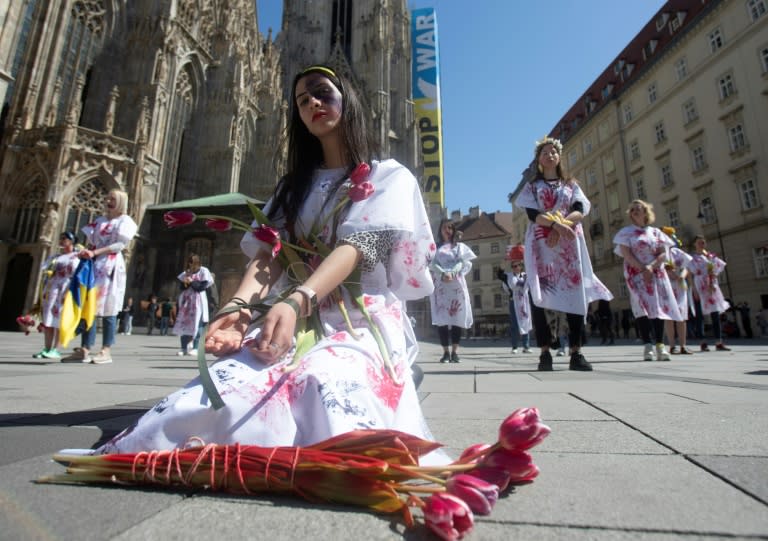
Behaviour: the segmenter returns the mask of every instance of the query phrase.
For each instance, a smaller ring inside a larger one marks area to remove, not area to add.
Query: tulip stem
[[[446,492],[446,489],[442,486],[438,487],[434,486],[422,485],[414,485],[406,483],[392,483],[391,486],[393,489],[399,492],[410,493],[429,493],[433,494],[435,493]]]

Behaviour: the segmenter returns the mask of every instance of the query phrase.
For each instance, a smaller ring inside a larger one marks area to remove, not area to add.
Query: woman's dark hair
[[[351,82],[332,68],[322,65],[313,65],[299,72],[294,78],[291,89],[290,110],[287,133],[288,144],[287,173],[278,184],[269,214],[270,219],[283,214],[288,227],[295,223],[300,208],[308,195],[313,173],[324,161],[323,151],[319,140],[311,134],[301,119],[296,99],[296,85],[300,79],[312,73],[316,73],[328,78],[338,89],[342,96],[342,111],[339,127],[341,131],[341,139],[347,154],[347,160],[350,165],[349,173],[358,164],[364,162],[370,163],[373,157],[375,145],[367,125],[367,114],[359,97]],[[343,175],[329,193],[330,198],[348,175]]]
[[[70,231],[65,231],[61,233],[60,238],[66,238],[72,242],[74,244],[78,243],[77,242],[77,237],[74,232]]]
[[[463,236],[463,232],[457,229],[456,225],[454,224],[452,220],[448,218],[443,218],[439,225],[436,237],[438,239],[437,246],[441,246],[447,242],[443,240],[442,229],[445,224],[450,224],[453,230],[453,234],[451,236],[450,243],[454,244],[460,241]]]

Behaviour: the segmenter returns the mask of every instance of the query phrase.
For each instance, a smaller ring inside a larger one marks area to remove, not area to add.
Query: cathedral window
[[[79,235],[82,227],[92,222],[104,212],[104,202],[107,195],[108,191],[98,179],[93,179],[85,182],[80,186],[71,200],[69,206],[67,213],[65,230],[72,231]]]
[[[36,242],[39,234],[41,222],[41,216],[44,206],[46,187],[42,179],[36,178],[29,186],[25,192],[21,195],[20,200],[23,204],[17,209],[12,236],[19,244],[31,243]]]
[[[66,29],[59,67],[58,79],[62,81],[61,96],[57,118],[64,118],[73,100],[77,99],[84,101],[85,95],[75,96],[77,78],[88,79],[88,73],[95,57],[100,51],[104,39],[107,11],[102,0],[78,0],[73,3],[69,23]]]

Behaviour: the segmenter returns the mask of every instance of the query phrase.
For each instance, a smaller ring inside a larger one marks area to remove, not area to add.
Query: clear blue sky
[[[506,197],[516,186],[533,156],[534,142],[550,131],[588,87],[664,4],[664,0],[550,0],[546,2],[531,0],[408,0],[409,9],[434,7],[437,15],[442,105],[445,194],[447,209],[466,211],[477,204],[485,212],[512,210]],[[280,28],[282,0],[257,0],[260,32],[271,26],[275,34]]]

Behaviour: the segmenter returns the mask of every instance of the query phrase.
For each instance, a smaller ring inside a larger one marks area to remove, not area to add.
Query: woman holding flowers
[[[656,361],[670,361],[670,356],[663,343],[664,320],[682,320],[666,267],[666,263],[670,260],[669,249],[675,244],[664,232],[650,225],[655,221],[655,215],[651,204],[641,200],[634,200],[626,211],[632,224],[621,229],[613,239],[615,246],[614,252],[624,259],[624,275],[630,294],[631,307],[638,324],[644,344],[643,360],[654,361],[654,347],[651,336],[652,326],[656,345]]]
[[[711,318],[713,335],[716,341],[716,349],[722,351],[731,351],[728,347],[723,344],[722,329],[720,318],[720,314],[728,309],[731,305],[725,299],[719,287],[718,276],[725,268],[726,263],[714,254],[706,250],[707,244],[706,239],[698,234],[694,239],[694,253],[688,267],[692,275],[694,284],[693,295],[695,310],[695,323],[701,336],[704,337],[704,315],[710,314]],[[708,344],[704,340],[701,344],[701,351],[709,351]]]
[[[456,363],[460,362],[458,350],[463,329],[472,328],[473,316],[468,289],[465,277],[472,267],[472,261],[476,256],[469,247],[460,241],[462,234],[449,219],[442,219],[439,228],[440,242],[430,266],[434,283],[434,291],[430,302],[432,324],[438,327],[439,338],[444,352],[440,362],[444,363],[449,362]]]
[[[560,160],[562,145],[559,140],[549,137],[536,142],[535,157],[538,174],[522,190],[516,201],[516,206],[526,211],[530,221],[525,238],[525,267],[528,271],[528,283],[533,302],[533,321],[537,342],[541,349],[538,370],[549,371],[553,370],[550,349],[552,338],[544,309],[566,312],[569,329],[569,341],[571,353],[569,366],[571,370],[589,371],[593,369],[581,352],[583,326],[588,306],[592,301],[600,299],[610,300],[614,297],[593,272],[580,221],[589,213],[590,203],[574,179],[566,179]]]
[[[418,347],[405,310],[405,301],[429,296],[433,288],[428,267],[436,249],[416,179],[395,160],[373,161],[373,145],[366,124],[368,115],[350,81],[329,67],[309,66],[297,75],[291,88],[287,170],[262,213],[252,208],[257,219],[240,243],[250,262],[233,298],[226,302],[207,330],[204,349],[221,359],[184,388],[167,397],[132,426],[96,451],[100,453],[176,448],[191,441],[222,444],[239,443],[266,446],[305,446],[354,429],[391,428],[430,439],[409,372]],[[209,377],[222,403],[216,407],[204,383]],[[432,453],[427,461],[447,462],[445,455]],[[210,223],[223,230],[221,221]]]
[[[179,335],[181,342],[181,350],[176,354],[180,356],[186,355],[197,356],[200,329],[209,321],[209,312],[206,291],[213,283],[213,278],[208,268],[201,264],[200,257],[196,254],[189,255],[186,268],[178,277],[182,290],[177,303],[177,316],[173,330],[174,334]]]
[[[78,252],[79,258],[93,261],[95,284],[97,291],[97,316],[102,317],[103,334],[101,351],[92,357],[90,353],[96,342],[97,323],[95,323],[82,334],[82,347],[62,360],[98,364],[112,363],[111,346],[114,345],[118,311],[122,311],[127,279],[126,265],[122,252],[137,233],[138,226],[127,213],[128,193],[114,189],[108,192],[105,202],[105,214],[81,229],[86,235],[86,248]]]
[[[44,349],[32,357],[37,358],[60,359],[61,356],[56,347],[57,341],[57,333],[65,294],[69,286],[70,280],[80,261],[74,248],[76,240],[75,234],[69,231],[64,231],[60,236],[59,244],[60,252],[46,260],[43,266],[43,278],[39,303],[44,336]]]
[[[664,265],[670,280],[678,308],[680,319],[674,320],[665,320],[665,331],[670,342],[670,354],[681,354],[688,355],[693,353],[686,346],[687,322],[689,311],[688,266],[692,260],[691,256],[681,249],[682,244],[677,237],[675,228],[669,226],[661,227],[662,232],[671,238],[675,245],[669,248],[669,259]],[[675,344],[676,339],[680,346],[679,351]]]

